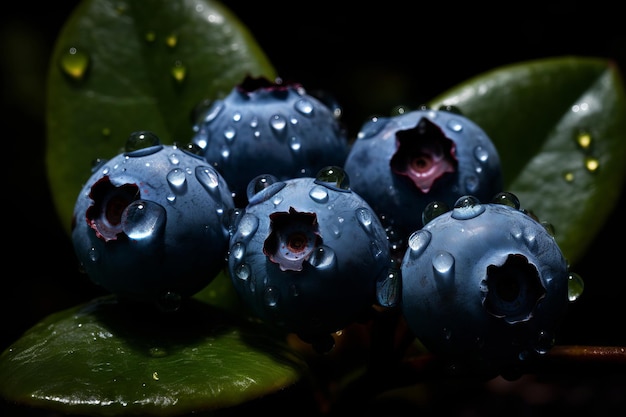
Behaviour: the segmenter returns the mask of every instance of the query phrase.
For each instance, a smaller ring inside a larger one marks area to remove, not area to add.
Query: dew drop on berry
[[[458,220],[467,220],[476,217],[484,212],[485,208],[476,197],[469,195],[458,198],[456,202],[452,211],[452,217]]]
[[[308,261],[310,265],[318,269],[327,269],[333,267],[337,262],[335,253],[332,248],[328,247],[322,245],[316,248],[312,251]]]
[[[278,290],[273,286],[268,286],[265,290],[263,296],[264,294],[264,299],[265,305],[271,308],[276,308],[278,305],[279,298],[280,294]]]
[[[429,203],[424,209],[422,215],[422,221],[424,225],[440,215],[449,211],[450,210],[446,203],[438,201],[433,201]]]
[[[314,107],[310,100],[306,99],[307,98],[302,98],[297,101],[294,105],[295,109],[300,113],[304,115],[309,117],[313,115],[314,109]]]
[[[329,196],[327,190],[320,186],[314,186],[309,192],[309,197],[314,201],[321,204],[325,204],[328,200]]]
[[[241,242],[236,242],[233,246],[230,253],[230,256],[237,261],[241,261],[244,257],[246,252],[245,247]]]
[[[166,224],[166,209],[158,203],[142,200],[137,200],[130,203],[125,210],[125,215],[123,219],[123,230],[130,239],[137,240],[143,240],[153,238],[162,234]]]
[[[285,117],[281,115],[277,114],[271,117],[269,122],[272,129],[275,133],[279,135],[280,134],[285,130],[287,123],[287,121]]]
[[[130,153],[135,151],[152,147],[160,144],[160,138],[155,134],[151,132],[147,131],[137,131],[131,133],[127,139],[125,146],[125,152]]]
[[[239,279],[245,281],[249,279],[251,273],[249,265],[245,263],[241,263],[236,267],[235,272],[235,276]]]
[[[357,139],[365,139],[373,137],[377,135],[389,122],[389,118],[372,117],[371,119],[364,123],[364,124],[360,130],[357,135]]]
[[[294,136],[295,137],[291,137],[289,141],[289,146],[292,151],[295,152],[299,151],[301,148],[301,142],[299,138]]]
[[[349,190],[350,186],[349,176],[348,175],[343,168],[336,166],[328,166],[319,170],[317,174],[316,173],[315,183],[328,186],[329,187],[336,190],[342,190],[346,191]]]
[[[166,177],[168,183],[173,192],[180,194],[184,193],[187,189],[186,175],[184,170],[179,168],[175,168],[169,172]]]
[[[538,332],[537,338],[534,344],[534,350],[538,353],[543,355],[547,353],[555,344],[555,339],[554,335],[550,332],[545,330],[542,330]]]
[[[259,223],[259,219],[254,215],[249,213],[245,213],[238,222],[237,233],[243,240],[248,240],[256,231],[258,227]]]
[[[215,196],[219,195],[219,175],[213,168],[206,166],[197,166],[195,169],[195,177],[205,190],[207,190],[210,194]]]
[[[237,133],[236,129],[231,126],[230,126],[226,128],[223,133],[225,139],[227,143],[231,143],[235,140],[236,134]]]
[[[448,128],[455,132],[460,132],[463,130],[463,126],[458,120],[452,119],[447,122],[447,124]]]
[[[438,251],[433,257],[432,261],[433,271],[435,277],[442,278],[446,282],[452,282],[454,275],[454,271],[455,259],[452,254],[446,251]]]
[[[373,215],[371,211],[363,207],[361,207],[356,210],[356,217],[360,224],[366,232],[370,231],[373,220]]]
[[[584,288],[584,282],[582,278],[579,274],[570,271],[568,278],[568,299],[570,302],[574,302],[579,299],[583,292]]]
[[[399,266],[392,262],[385,279],[377,282],[376,296],[378,304],[384,307],[393,307],[397,306],[400,298],[401,272]]]
[[[483,147],[479,145],[474,148],[474,156],[479,162],[484,163],[488,161],[489,155],[488,151]]]
[[[480,184],[479,182],[479,178],[477,176],[473,175],[468,175],[465,180],[465,185],[467,194],[468,193],[474,193],[478,188]]]
[[[498,204],[502,204],[519,210],[521,205],[520,201],[516,195],[512,193],[504,191],[496,194],[492,200],[492,203]]]
[[[411,234],[408,241],[408,247],[410,252],[410,257],[414,259],[420,256],[428,246],[432,238],[432,234],[427,230],[418,230]]]
[[[87,257],[90,261],[95,263],[99,261],[100,257],[99,251],[94,247],[91,247],[88,252],[88,256]]]
[[[82,81],[86,75],[90,66],[91,60],[89,54],[84,51],[74,47],[71,47],[61,55],[59,63],[62,72],[73,81]]]

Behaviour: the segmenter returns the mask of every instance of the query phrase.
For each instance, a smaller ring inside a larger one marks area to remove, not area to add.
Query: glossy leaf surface
[[[436,108],[442,105],[456,106],[463,114],[481,125],[494,142],[500,155],[505,178],[505,188],[519,197],[523,208],[532,211],[540,220],[553,224],[557,241],[571,264],[579,260],[613,209],[621,193],[626,173],[626,100],[621,72],[610,60],[597,58],[568,56],[519,63],[495,69],[471,79],[432,100],[429,104]]]
[[[56,42],[48,73],[47,110],[47,169],[53,197],[62,222],[69,231],[73,206],[81,186],[89,178],[91,163],[97,159],[109,159],[121,151],[130,132],[140,130],[151,130],[165,143],[189,143],[192,132],[193,110],[204,100],[222,97],[247,75],[274,77],[274,70],[262,51],[247,29],[222,3],[210,0],[169,1],[165,0],[84,0],[67,20]]]
[[[294,385],[308,368],[304,362],[268,331],[236,319],[221,310],[193,300],[175,313],[158,313],[142,305],[123,304],[110,297],[102,297],[81,306],[53,314],[34,326],[0,356],[0,381],[12,381],[0,385],[0,395],[9,401],[63,413],[95,416],[116,415],[140,415],[170,416],[231,407]]]

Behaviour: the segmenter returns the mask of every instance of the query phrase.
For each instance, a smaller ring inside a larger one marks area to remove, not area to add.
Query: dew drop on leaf
[[[61,55],[60,62],[61,71],[75,81],[82,81],[84,78],[90,65],[90,58],[88,54],[82,50],[80,50],[75,47],[71,47],[66,52]]]

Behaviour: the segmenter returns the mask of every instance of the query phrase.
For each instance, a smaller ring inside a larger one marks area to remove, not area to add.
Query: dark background
[[[474,4],[456,5],[450,2],[403,2],[389,0],[373,4],[321,1],[309,2],[223,1],[252,32],[282,77],[299,81],[310,91],[323,90],[332,94],[344,109],[344,121],[353,137],[364,120],[375,114],[386,114],[396,105],[416,106],[469,78],[496,67],[525,60],[564,55],[600,56],[613,59],[621,68],[626,69],[626,33],[617,4],[610,8],[600,2],[586,3],[586,7],[577,7],[573,1],[553,4],[505,3],[493,9],[482,9]],[[2,83],[2,118],[5,135],[3,143],[11,148],[3,154],[12,163],[4,168],[2,197],[3,239],[2,285],[0,289],[0,350],[5,348],[25,330],[50,313],[76,304],[101,294],[78,269],[69,238],[63,231],[51,202],[44,167],[45,139],[45,75],[55,38],[77,1],[14,4],[12,12],[3,12],[0,18],[0,75]],[[624,197],[606,227],[594,241],[588,254],[579,264],[571,267],[585,279],[585,292],[580,300],[572,305],[557,341],[563,344],[626,346],[625,308],[626,277],[622,266],[625,228],[623,217]]]

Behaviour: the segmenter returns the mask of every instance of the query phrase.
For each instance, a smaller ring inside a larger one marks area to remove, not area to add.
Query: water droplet
[[[444,278],[446,282],[450,280],[454,277],[454,270],[455,260],[452,254],[448,252],[444,251],[439,251],[432,257],[432,264],[434,273],[436,277]]]
[[[304,115],[309,117],[313,115],[314,107],[311,101],[305,98],[302,98],[297,101],[294,106],[297,111]]]
[[[219,175],[215,169],[211,167],[207,166],[197,166],[195,169],[195,176],[198,181],[203,187],[206,190],[212,195],[217,196],[219,195]]]
[[[155,146],[160,145],[160,138],[155,134],[149,131],[135,131],[130,134],[126,141],[125,146],[125,152],[129,153],[135,151],[148,148]]]
[[[401,271],[398,265],[392,261],[386,277],[382,280],[377,282],[377,286],[376,295],[378,304],[384,307],[394,307],[398,304],[400,297],[401,275]]]
[[[549,235],[553,237],[555,237],[555,228],[553,224],[545,221],[541,221],[540,223],[544,228]]]
[[[221,101],[217,101],[219,102],[214,102],[214,103],[209,109],[205,115],[204,118],[204,123],[208,124],[212,122],[222,111],[225,107],[224,103]]]
[[[357,139],[365,139],[373,137],[379,133],[388,123],[390,119],[386,118],[373,117],[365,123],[361,128],[357,135]]]
[[[245,263],[241,263],[236,267],[235,272],[235,276],[239,279],[245,281],[249,279],[251,272],[250,267]]]
[[[173,312],[178,311],[182,303],[182,299],[181,295],[173,292],[168,292],[163,295],[157,300],[157,305],[161,311],[166,312]]]
[[[489,155],[488,151],[484,148],[481,146],[476,146],[474,150],[474,155],[477,160],[482,163],[483,163],[487,162]]]
[[[362,207],[356,209],[356,217],[359,222],[364,229],[368,232],[371,228],[371,227],[373,220],[373,215],[372,213],[369,209]]]
[[[235,112],[234,114],[233,112],[232,118],[233,122],[237,123],[238,122],[242,120],[242,114],[239,112]]]
[[[473,175],[469,175],[465,178],[465,182],[466,192],[472,194],[473,193],[478,189],[479,185],[479,179],[477,176]]]
[[[326,269],[336,265],[336,259],[335,252],[329,247],[323,246],[319,246],[312,251],[308,261],[310,265],[318,269]]]
[[[165,41],[166,45],[170,48],[172,48],[176,47],[178,40],[178,35],[173,33],[166,37]]]
[[[63,73],[70,77],[70,79],[77,81],[82,81],[84,78],[90,66],[90,58],[88,54],[74,47],[71,47],[61,55],[60,62],[60,66]]]
[[[166,211],[164,207],[157,203],[151,201],[135,200],[125,210],[126,215],[123,220],[123,229],[130,240],[144,240],[160,236],[166,224]]]
[[[98,262],[98,261],[100,257],[99,251],[94,247],[91,247],[88,252],[88,259],[92,262]]]
[[[273,286],[268,286],[265,290],[263,295],[265,304],[268,307],[272,308],[276,308],[280,297],[280,293],[279,293],[278,289]]]
[[[168,173],[166,177],[169,185],[173,192],[180,194],[185,192],[187,188],[186,176],[185,171],[179,168],[175,168]]]
[[[537,336],[537,339],[535,343],[534,348],[536,352],[542,355],[547,353],[555,344],[555,338],[552,333],[544,330],[540,330]]]
[[[411,258],[417,258],[422,254],[429,244],[432,238],[432,234],[427,230],[420,229],[416,231],[411,234],[408,241],[408,245],[410,252]]]
[[[328,200],[329,197],[328,192],[325,188],[319,186],[315,186],[310,190],[309,195],[312,200],[316,202],[321,204],[325,204]]]
[[[228,143],[232,143],[234,140],[237,132],[235,128],[229,126],[229,127],[226,128],[224,132],[224,136],[226,140]]]
[[[453,105],[447,104],[445,105],[443,105],[439,106],[438,110],[440,111],[444,111],[456,114],[461,115],[463,114],[459,107]]]
[[[569,183],[573,182],[574,180],[574,174],[571,172],[564,172],[563,175],[564,180]]]
[[[286,183],[278,180],[277,178],[270,174],[263,174],[258,176],[249,182],[246,192],[248,199],[248,205],[254,205],[259,204],[267,200],[275,195],[286,186]]]
[[[521,204],[517,196],[510,192],[500,192],[496,194],[492,200],[492,203],[497,204],[502,204],[516,209],[520,209]]]
[[[336,166],[328,166],[319,170],[316,176],[315,183],[319,184],[324,185],[332,189],[340,191],[345,191],[350,189],[349,177],[343,168]]]
[[[453,131],[455,132],[459,132],[463,130],[463,126],[459,121],[455,119],[452,119],[447,122],[447,127]]]
[[[465,220],[470,219],[476,217],[485,211],[485,208],[476,197],[472,196],[463,196],[458,199],[455,203],[451,216],[458,220]]]
[[[295,137],[291,137],[289,141],[289,146],[291,150],[295,152],[300,150],[301,148],[301,142],[299,138],[294,136]]]
[[[249,213],[245,213],[241,218],[238,223],[237,228],[237,232],[242,239],[245,240],[249,239],[256,231],[258,227],[259,223],[258,218],[254,215]]]
[[[597,158],[591,157],[586,157],[585,160],[585,167],[590,173],[594,173],[598,170],[599,166],[599,161]]]
[[[159,379],[159,377],[158,372],[154,371],[156,372],[153,372],[152,376],[153,380],[158,381]]]
[[[269,123],[271,127],[276,134],[279,134],[284,131],[287,124],[287,121],[285,117],[281,115],[277,114],[271,117]]]
[[[449,341],[452,337],[452,333],[450,329],[445,327],[443,329],[443,336],[446,341]]]
[[[586,151],[590,150],[593,140],[592,142],[592,137],[589,131],[585,130],[581,130],[576,134],[575,139],[576,143],[581,150]]]
[[[230,256],[237,261],[241,261],[244,258],[246,250],[244,244],[240,242],[236,242],[233,246],[230,253]]]
[[[450,210],[446,203],[437,201],[432,201],[427,205],[423,211],[422,216],[422,222],[424,225],[440,215]]]
[[[173,65],[170,71],[170,73],[172,77],[176,82],[181,83],[185,80],[186,76],[187,70],[186,66],[182,64],[181,60],[177,60]]]
[[[584,289],[584,282],[582,278],[579,274],[570,271],[568,278],[568,300],[571,302],[577,301],[582,294]]]

